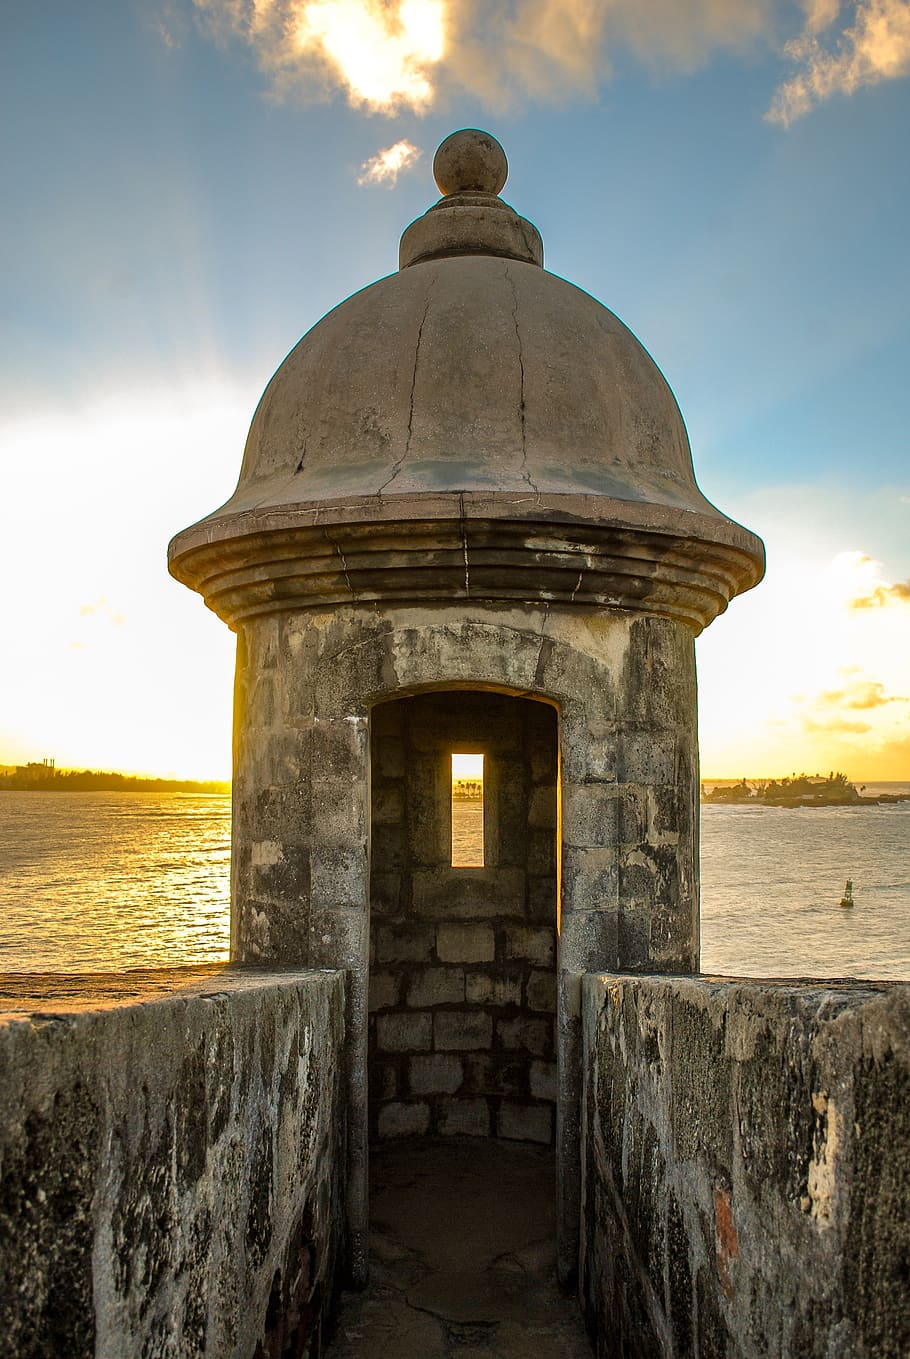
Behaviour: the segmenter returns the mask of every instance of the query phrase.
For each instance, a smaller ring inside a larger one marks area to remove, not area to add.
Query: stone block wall
[[[0,977],[0,1197],[0,1349],[12,1359],[316,1359],[337,1284],[335,1270],[344,1246],[343,975],[325,972],[260,973],[210,967],[87,977]]]
[[[498,1136],[550,1144],[555,1136],[556,1063],[554,1031],[557,882],[556,851],[557,715],[552,706],[499,694],[447,690],[377,705],[372,712],[372,812],[370,1041],[370,1131],[379,1138],[418,1134]],[[485,867],[460,869],[451,866],[451,753],[458,750],[484,753]]]
[[[583,980],[585,1074],[582,1167],[581,1297],[599,1359],[903,1359],[910,1351],[910,987],[886,982],[741,982],[728,980],[591,975]]]
[[[364,1283],[367,1275],[370,839],[395,839],[395,790],[370,809],[370,726],[386,701],[442,687],[546,698],[559,710],[561,801],[561,898],[557,966],[558,1140],[558,1262],[561,1282],[570,1284],[577,1266],[581,1044],[579,976],[586,972],[689,973],[698,959],[698,777],[694,643],[691,630],[676,619],[618,609],[584,610],[565,605],[387,604],[366,601],[330,609],[268,614],[245,620],[238,628],[232,857],[232,955],[237,961],[344,969],[346,976],[346,1060],[348,1091],[348,1227],[354,1280]],[[484,901],[510,889],[508,874],[486,882]],[[399,888],[373,880],[373,900]],[[467,897],[461,920],[472,919]]]

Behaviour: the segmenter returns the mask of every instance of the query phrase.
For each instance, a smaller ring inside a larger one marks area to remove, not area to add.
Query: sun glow
[[[231,686],[235,637],[198,599],[166,574],[165,548],[171,534],[205,514],[231,484],[248,422],[249,396],[216,385],[188,390],[131,391],[4,422],[0,429],[8,504],[27,511],[7,516],[0,540],[0,570],[8,583],[18,578],[23,588],[7,590],[3,621],[8,645],[0,672],[0,763],[21,764],[50,755],[60,768],[115,770],[164,777],[222,779],[230,777]],[[41,504],[40,529],[28,508]],[[50,468],[54,494],[47,493]]]
[[[483,780],[484,757],[482,754],[452,754],[452,775],[453,783],[470,780]]]
[[[444,5],[441,0],[402,0],[396,11],[373,0],[315,0],[304,7],[295,30],[296,43],[302,52],[318,48],[347,88],[352,102],[383,110],[403,104],[419,109],[429,104],[434,92],[427,71],[441,60],[445,49]]]
[[[784,520],[767,533],[769,570],[763,585],[732,605],[731,610],[699,639],[699,716],[702,770],[707,778],[779,777],[802,771],[843,769],[852,780],[906,780],[910,762],[910,582],[887,579],[884,566],[860,550],[824,551],[824,543],[803,541]]]

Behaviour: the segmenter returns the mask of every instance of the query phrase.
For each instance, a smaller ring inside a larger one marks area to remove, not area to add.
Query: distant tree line
[[[24,791],[59,792],[110,791],[139,792],[179,792],[203,794],[225,794],[231,792],[231,783],[223,781],[200,781],[136,777],[114,772],[45,770],[43,774],[39,772],[43,767],[38,766],[33,773],[31,768],[21,769],[0,778],[0,789]]]

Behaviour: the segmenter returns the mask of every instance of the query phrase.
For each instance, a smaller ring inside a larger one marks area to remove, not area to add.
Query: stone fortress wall
[[[904,1359],[910,1352],[910,985],[855,981],[769,981],[591,974],[584,979],[585,1076],[582,1166],[583,1189],[580,1297],[599,1359],[766,1359]]]
[[[5,979],[0,1047],[0,1326],[9,1359],[68,1354],[88,1358],[318,1359],[330,1328],[335,1291],[345,1279],[343,973],[207,968],[86,978],[49,978],[41,999],[34,978]],[[597,1359],[899,1359],[910,1353],[910,987],[887,983],[734,981],[730,979],[589,974],[583,980],[584,1066],[580,1294]]]
[[[344,1263],[343,974],[294,971],[275,973],[202,967],[76,977],[20,974],[0,986],[0,1215],[0,1351],[10,1359],[234,1359],[317,1355]]]

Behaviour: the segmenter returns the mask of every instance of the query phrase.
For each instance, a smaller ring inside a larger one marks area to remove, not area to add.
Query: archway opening
[[[369,1066],[370,1201],[373,1265],[397,1297],[401,1261],[407,1261],[407,1303],[441,1327],[449,1343],[472,1344],[503,1326],[538,1326],[572,1356],[589,1353],[580,1320],[556,1289],[556,962],[558,899],[558,711],[551,703],[496,691],[459,689],[428,691],[379,703],[371,712],[371,812]],[[370,1328],[400,1324],[384,1310],[366,1315],[364,1336],[380,1344]],[[426,1354],[436,1354],[431,1338],[423,1337]]]
[[[555,981],[556,972],[558,719],[549,703],[500,693],[460,689],[427,692],[384,702],[373,708],[371,726],[371,888],[369,1042],[371,1140],[375,1143],[406,1136],[496,1137],[547,1146],[554,1145],[556,1088]]]

